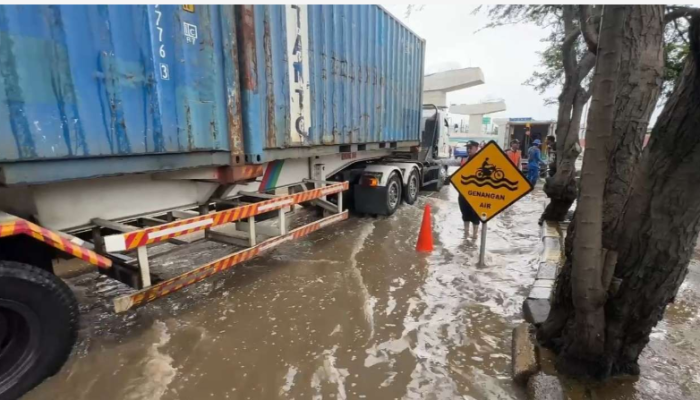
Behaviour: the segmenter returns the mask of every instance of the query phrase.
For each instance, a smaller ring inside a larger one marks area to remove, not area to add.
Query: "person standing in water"
[[[516,138],[510,142],[510,149],[506,150],[506,154],[511,161],[520,172],[522,170],[521,161],[521,155],[519,149],[519,142]]]
[[[539,171],[540,163],[542,162],[541,157],[541,152],[539,147],[541,143],[539,139],[533,140],[533,145],[529,148],[528,153],[528,173],[527,177],[529,181],[533,187],[535,186],[539,177]]]
[[[469,234],[469,225],[472,224],[472,237],[475,238],[478,234],[478,229],[480,222],[481,222],[477,213],[469,204],[463,196],[459,195],[458,200],[459,207],[462,215],[462,219],[464,224],[465,234]],[[477,153],[479,149],[479,144],[474,141],[467,142],[467,157],[462,160],[462,165]]]

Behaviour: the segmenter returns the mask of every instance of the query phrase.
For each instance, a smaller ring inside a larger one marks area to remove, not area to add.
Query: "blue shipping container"
[[[338,145],[398,142],[418,142],[420,134],[423,64],[425,42],[379,6],[351,5],[206,6],[143,6],[133,5],[47,6],[0,5],[0,184],[39,183],[100,176],[210,166],[265,162],[273,159],[303,156],[298,150],[323,145],[325,153],[339,151]]]
[[[420,137],[420,122],[422,110],[422,81],[424,66],[425,42],[378,5],[258,5],[238,7],[237,18],[245,149],[247,160],[251,162],[268,161],[271,157],[268,150],[295,147],[383,142],[418,141]]]
[[[242,152],[234,15],[233,6],[144,6],[134,5],[48,6],[2,5],[0,9],[0,162],[65,159],[220,151],[224,157],[210,157],[204,163],[230,163],[230,150],[235,154],[238,145]],[[136,172],[115,164],[106,173]],[[144,165],[144,169],[164,169],[151,166]],[[178,162],[189,163],[181,156]]]

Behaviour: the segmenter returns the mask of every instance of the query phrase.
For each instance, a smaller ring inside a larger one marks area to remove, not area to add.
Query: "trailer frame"
[[[279,195],[255,192],[239,192],[236,196],[226,199],[215,199],[198,207],[198,211],[174,210],[167,215],[179,219],[151,226],[137,227],[124,223],[92,219],[97,228],[93,230],[93,238],[97,248],[124,270],[131,270],[131,277],[112,276],[138,290],[114,299],[115,312],[122,313],[185,288],[213,275],[227,270],[283,243],[300,238],[327,226],[348,219],[348,211],[343,209],[343,192],[349,189],[349,182],[324,181],[305,179],[301,181],[274,188],[272,192],[298,187],[306,188],[312,184],[314,188],[295,193]],[[204,239],[241,246],[242,238],[211,229],[237,223],[247,222],[246,248],[206,263],[174,277],[153,284],[148,247],[168,241],[177,244],[187,244],[175,238],[204,231]],[[319,220],[288,230],[286,212],[294,206],[308,202],[317,203],[322,202],[326,213],[332,214]],[[269,215],[276,212],[279,223],[279,230],[258,244],[256,230],[263,221],[256,221],[256,216]],[[209,212],[210,206],[236,206],[219,211]],[[326,196],[338,194],[336,204],[326,201]],[[102,236],[102,227],[119,233]],[[135,261],[124,253],[136,251]],[[243,198],[259,200],[251,203],[241,202]],[[160,222],[160,219],[148,217],[150,221]]]

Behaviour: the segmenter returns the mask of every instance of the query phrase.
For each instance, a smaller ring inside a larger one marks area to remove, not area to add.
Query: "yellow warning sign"
[[[533,188],[525,176],[515,167],[508,157],[495,142],[491,141],[472,157],[450,177],[451,183],[477,213],[482,221],[486,222],[530,192]]]
[[[195,5],[182,5],[183,10],[188,12],[193,13],[195,12]]]

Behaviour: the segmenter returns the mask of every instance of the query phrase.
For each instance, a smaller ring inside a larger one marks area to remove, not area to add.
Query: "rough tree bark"
[[[639,373],[638,357],[648,342],[652,328],[661,320],[666,307],[674,298],[688,271],[688,265],[700,231],[700,174],[697,169],[700,164],[700,123],[700,18],[694,17],[690,26],[691,49],[680,84],[667,102],[654,127],[651,138],[635,177],[632,192],[626,206],[618,241],[619,260],[615,270],[615,284],[606,308],[608,318],[606,348],[613,360],[612,373]]]
[[[598,39],[597,25],[594,21],[594,17],[591,13],[591,6],[583,4],[579,6],[579,22],[581,31],[588,48],[591,52],[595,54],[597,53]]]
[[[640,154],[644,136],[653,107],[658,99],[663,65],[663,20],[658,19],[663,15],[663,6],[641,6],[627,9],[625,13],[625,26],[615,108],[615,121],[613,127],[613,155],[610,160],[603,212],[603,247],[613,250],[617,247],[613,239],[629,192],[635,166]],[[571,298],[570,275],[572,246],[576,224],[573,220],[569,227],[565,249],[565,263],[555,297],[557,300],[552,311],[550,321],[542,330],[542,336],[548,338],[552,343],[556,343],[572,308]],[[597,50],[597,39],[588,29],[586,42],[591,50]],[[583,5],[580,11],[581,26],[585,26],[588,18],[588,9]]]
[[[541,219],[551,221],[562,221],[576,198],[577,192],[575,177],[575,162],[581,151],[579,143],[579,132],[582,113],[583,108],[590,96],[590,92],[580,85],[595,65],[595,55],[589,52],[577,63],[576,42],[582,31],[575,25],[576,13],[574,6],[564,5],[562,14],[565,34],[565,39],[562,45],[562,58],[564,69],[564,82],[562,92],[559,98],[559,106],[557,118],[556,138],[557,144],[557,170],[554,176],[548,179],[544,187],[544,191],[550,199]]]
[[[661,92],[661,86],[664,73],[664,56],[663,38],[665,5],[645,5],[626,9],[620,69],[617,80],[618,84],[615,107],[615,120],[613,128],[613,154],[609,163],[609,171],[605,191],[605,202],[603,218],[603,247],[614,250],[617,236],[616,229],[623,214],[624,205],[629,195],[635,168],[638,164],[648,124]]]
[[[618,255],[613,274],[607,275],[601,270],[602,287],[607,291],[603,339],[606,350],[595,360],[588,359],[586,363],[564,371],[605,378],[612,374],[639,374],[638,357],[648,342],[651,330],[662,318],[666,307],[674,298],[686,274],[689,261],[700,231],[700,176],[697,172],[700,161],[700,87],[700,19],[695,17],[691,24],[691,52],[681,81],[669,99],[654,128],[649,146],[644,150],[641,162],[634,173],[633,183],[618,226],[619,235],[616,245]],[[566,347],[579,332],[575,331],[575,310],[572,297],[572,251],[581,229],[576,222],[576,230],[570,225],[566,246],[567,260],[558,279],[552,311],[547,321],[538,332],[538,339],[562,355],[566,355]],[[567,363],[566,358],[560,358],[560,366]],[[578,210],[575,220],[579,220]]]
[[[603,247],[612,250],[616,248],[613,238],[629,192],[635,166],[638,161],[651,112],[659,96],[663,64],[663,6],[640,6],[626,9],[625,15],[624,32],[615,108],[615,121],[613,127],[613,155],[610,160],[603,212]],[[567,319],[568,311],[571,307],[570,276],[572,241],[575,235],[575,220],[570,224],[565,249],[565,260],[564,273],[559,277],[562,283],[556,295],[560,305],[553,308],[552,315],[552,323],[548,324],[542,335],[552,339],[558,336]],[[590,14],[587,6],[580,6],[579,15],[580,21],[586,42],[591,51],[597,51],[597,36],[591,28]],[[612,271],[608,270],[606,277],[609,277]]]
[[[576,234],[573,244],[573,263],[571,272],[572,296],[574,312],[573,329],[577,334],[568,338],[560,354],[563,361],[560,366],[574,375],[586,374],[591,369],[598,369],[595,365],[604,354],[605,346],[604,332],[606,291],[603,287],[603,269],[605,254],[602,248],[602,213],[605,184],[608,169],[609,147],[615,113],[615,100],[617,77],[620,64],[620,53],[625,6],[606,6],[604,13],[598,46],[598,58],[592,85],[592,98],[586,132],[587,142],[581,179],[580,195],[576,213]]]

